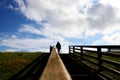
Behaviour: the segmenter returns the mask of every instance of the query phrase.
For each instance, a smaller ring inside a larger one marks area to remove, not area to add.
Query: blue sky
[[[60,42],[62,46],[62,52],[68,52],[68,46],[71,45],[110,45],[114,44],[115,45],[119,45],[120,43],[120,37],[119,39],[120,31],[120,8],[119,4],[120,2],[117,0],[83,0],[85,1],[77,0],[45,0],[47,1],[41,0],[1,0],[0,3],[0,51],[49,51],[49,46],[51,45],[55,45],[57,41],[61,41]]]

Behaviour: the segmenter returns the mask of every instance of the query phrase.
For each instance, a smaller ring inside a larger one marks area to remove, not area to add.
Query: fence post
[[[80,52],[81,56],[81,59],[84,59],[82,58],[83,56],[83,47],[81,45],[81,54]]]
[[[108,50],[109,53],[111,51],[109,47]]]
[[[98,67],[99,67],[98,72],[99,74],[102,70],[102,61],[101,57],[102,59],[101,47],[97,47],[98,60]]]
[[[73,53],[75,53],[75,46],[73,46]]]
[[[71,46],[69,46],[69,55],[71,52]]]

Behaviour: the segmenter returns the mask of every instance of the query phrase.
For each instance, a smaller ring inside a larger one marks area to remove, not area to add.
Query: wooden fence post
[[[69,46],[69,55],[71,52],[71,46]]]
[[[108,50],[109,53],[111,51],[109,47]]]
[[[83,56],[83,47],[81,45],[81,54],[80,52],[81,56],[81,59],[84,59],[82,58]]]
[[[98,73],[102,71],[102,61],[101,57],[102,59],[101,47],[97,47],[98,60],[98,64],[99,70],[98,68]]]
[[[73,53],[75,53],[75,46],[73,46]]]

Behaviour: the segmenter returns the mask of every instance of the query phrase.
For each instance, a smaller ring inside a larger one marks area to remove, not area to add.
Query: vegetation
[[[4,53],[0,53],[0,80],[7,80],[13,76],[15,74],[22,69],[27,65],[31,63],[33,61],[39,56],[42,54],[40,53],[33,53],[19,52],[2,52]]]

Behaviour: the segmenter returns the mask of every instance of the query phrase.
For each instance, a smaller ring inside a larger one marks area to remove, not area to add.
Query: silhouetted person
[[[56,47],[58,51],[58,53],[60,53],[61,45],[59,42],[57,42]]]

